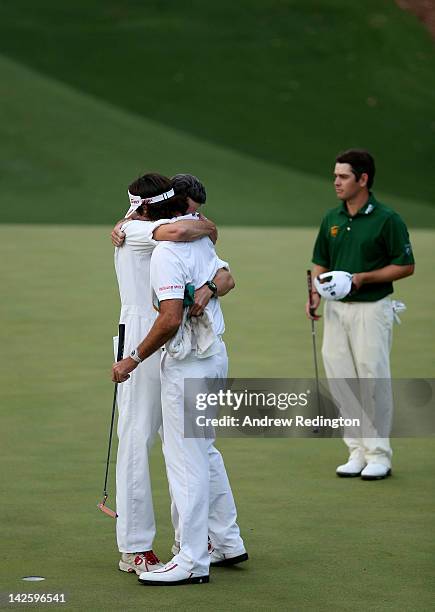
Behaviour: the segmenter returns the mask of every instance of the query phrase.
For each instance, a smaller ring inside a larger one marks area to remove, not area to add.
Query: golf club
[[[320,408],[321,408],[320,398],[319,383],[318,364],[317,359],[316,338],[315,329],[315,321],[311,318],[311,329],[315,370],[316,388],[318,415],[320,416],[321,412]],[[309,310],[312,316],[315,312],[315,308],[312,307],[312,277],[311,270],[307,270],[307,281],[308,295],[310,307]],[[319,433],[319,428],[315,427],[312,431],[315,433]]]
[[[104,513],[113,518],[117,518],[117,513],[106,506],[106,502],[108,497],[107,486],[111,448],[113,429],[117,397],[117,393],[118,383],[115,383],[114,390],[112,409],[110,429],[109,437],[107,458],[103,494],[103,501],[96,506]],[[119,324],[118,339],[117,362],[119,362],[123,357],[125,334],[125,324]]]

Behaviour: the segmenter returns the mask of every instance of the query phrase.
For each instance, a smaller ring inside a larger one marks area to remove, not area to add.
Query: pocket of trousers
[[[384,299],[386,300],[382,300],[382,310],[383,320],[386,325],[391,326],[393,325],[394,318],[394,314],[392,302],[390,299]]]

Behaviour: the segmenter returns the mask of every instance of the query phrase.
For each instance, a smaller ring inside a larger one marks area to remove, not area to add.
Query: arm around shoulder
[[[197,220],[191,219],[193,220],[182,220],[162,225],[155,229],[153,235],[155,240],[161,241],[188,242],[196,240],[203,237],[208,236],[213,240],[213,238],[216,234],[216,227],[214,223],[207,219]]]

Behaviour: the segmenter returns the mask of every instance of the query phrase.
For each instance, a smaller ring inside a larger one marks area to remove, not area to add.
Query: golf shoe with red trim
[[[139,582],[144,585],[151,586],[174,586],[192,584],[203,584],[209,582],[209,575],[197,575],[180,567],[178,564],[171,561],[162,568],[151,572],[142,572],[139,577]]]
[[[151,572],[155,570],[163,568],[163,565],[153,551],[148,551],[137,553],[123,553],[120,561],[119,562],[119,569],[124,572],[140,574],[146,572]]]
[[[233,553],[222,553],[215,549],[213,549],[210,555],[210,567],[227,567],[235,565],[248,560],[249,559],[248,554],[244,549],[240,551]]]

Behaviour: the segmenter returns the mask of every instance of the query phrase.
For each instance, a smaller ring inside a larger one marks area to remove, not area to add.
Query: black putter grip
[[[123,358],[124,347],[125,337],[125,324],[119,324],[118,337],[117,363],[118,362]]]
[[[310,307],[310,314],[313,316],[315,312],[315,309],[311,307],[312,301],[312,277],[311,270],[307,270],[307,280],[308,296]]]

